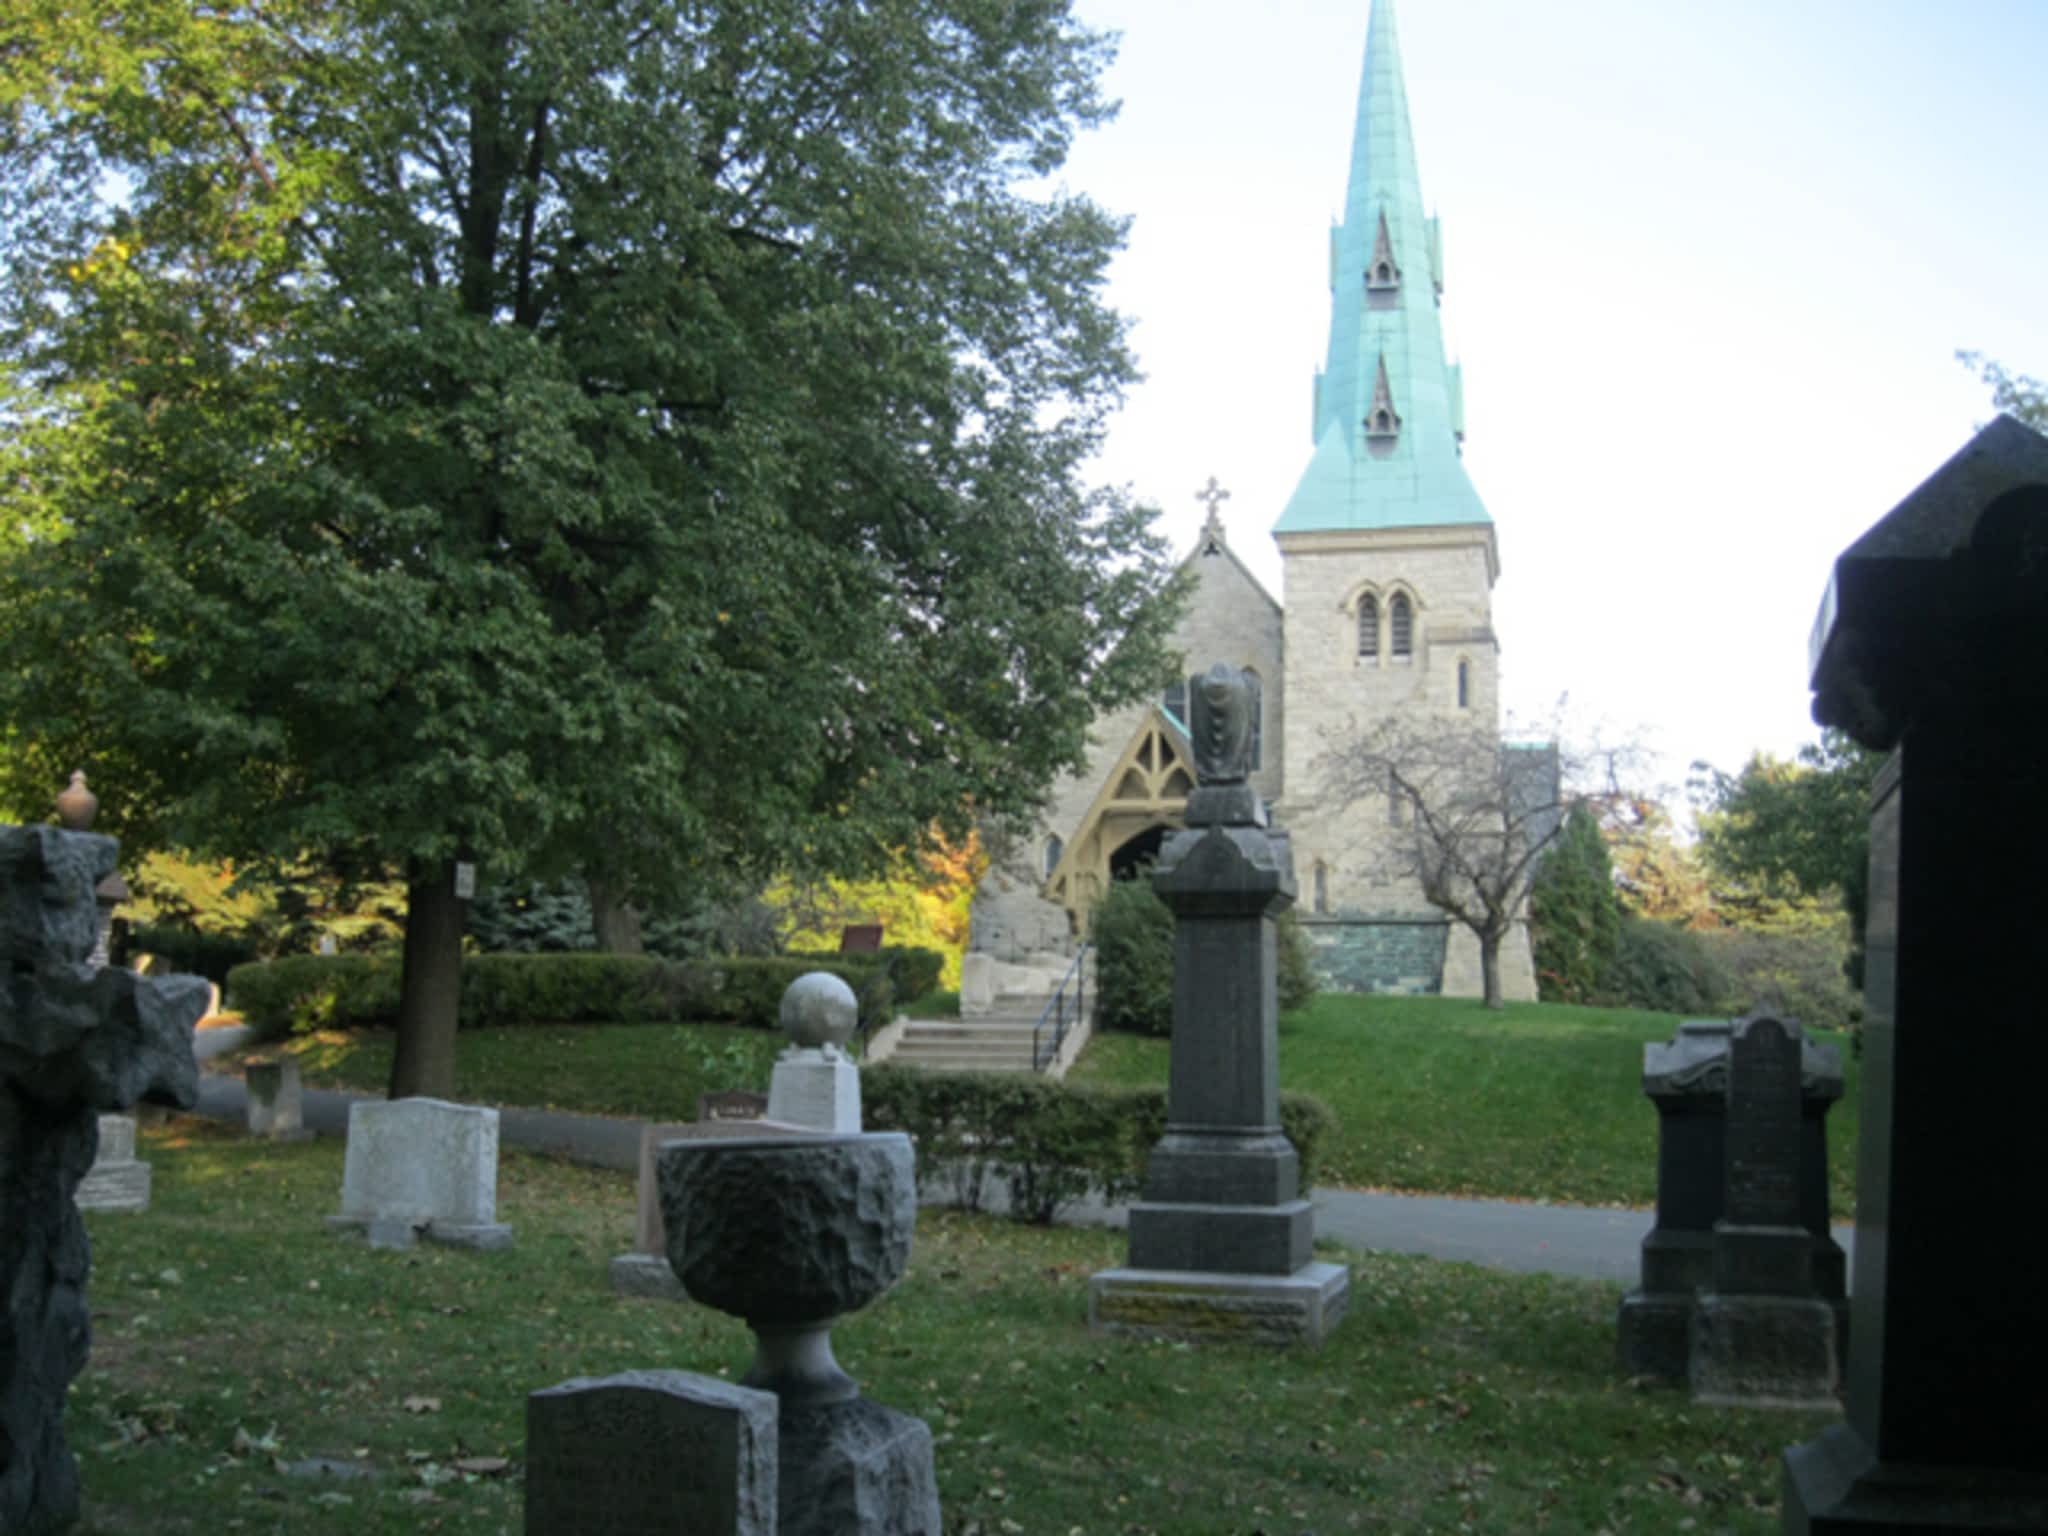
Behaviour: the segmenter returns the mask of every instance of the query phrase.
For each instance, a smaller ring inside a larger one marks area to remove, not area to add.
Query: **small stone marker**
[[[638,1198],[634,1249],[613,1257],[608,1268],[612,1287],[616,1294],[680,1301],[687,1299],[668,1262],[655,1161],[657,1150],[665,1142],[697,1134],[703,1127],[694,1122],[648,1124],[642,1127],[638,1165]]]
[[[746,1090],[737,1089],[702,1093],[698,1096],[697,1118],[699,1122],[723,1121],[757,1121],[765,1118],[768,1105],[768,1096]]]
[[[99,1153],[78,1187],[75,1198],[78,1209],[108,1212],[141,1212],[149,1209],[152,1187],[151,1165],[136,1159],[137,1119],[131,1115],[110,1114],[98,1116]]]
[[[1815,1293],[1812,1239],[1800,1220],[1801,1032],[1799,1026],[1760,1016],[1738,1022],[1730,1039],[1726,1118],[1726,1184],[1723,1219],[1715,1226],[1712,1290],[1701,1293],[1692,1321],[1691,1377],[1694,1396],[1700,1401],[1765,1406],[1832,1407],[1839,1376],[1834,1310]]]
[[[526,1536],[774,1536],[778,1528],[778,1399],[772,1394],[681,1371],[633,1371],[605,1378],[581,1378],[530,1394],[527,1408]]]
[[[253,1136],[282,1141],[305,1139],[311,1135],[303,1124],[303,1093],[300,1073],[296,1061],[284,1061],[252,1064],[245,1069],[247,1131]]]
[[[861,1108],[858,1070],[842,1049],[858,1023],[858,1002],[850,986],[837,975],[823,971],[807,973],[791,983],[780,1003],[780,1021],[790,1041],[773,1068],[766,1119],[785,1125],[829,1133],[852,1133],[861,1130]]]
[[[341,1214],[328,1218],[332,1226],[365,1229],[373,1246],[409,1247],[417,1234],[448,1244],[490,1249],[508,1246],[512,1228],[495,1221],[499,1118],[496,1110],[419,1097],[390,1102],[358,1101],[350,1107]]]

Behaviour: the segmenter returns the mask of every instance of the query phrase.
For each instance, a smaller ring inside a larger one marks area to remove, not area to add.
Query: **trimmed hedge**
[[[869,1130],[901,1130],[913,1136],[918,1144],[918,1179],[925,1188],[943,1182],[957,1204],[981,1210],[993,1179],[1005,1183],[1014,1220],[1049,1224],[1062,1209],[1093,1190],[1111,1202],[1130,1200],[1139,1192],[1148,1155],[1167,1125],[1166,1091],[1163,1087],[1117,1088],[1066,1084],[1033,1075],[997,1073],[938,1073],[884,1065],[863,1072],[863,1120]],[[1326,1105],[1307,1094],[1283,1093],[1280,1099],[1281,1124],[1299,1152],[1302,1189],[1311,1187],[1319,1146],[1336,1121]]]
[[[872,961],[811,957],[741,958],[695,963],[587,951],[464,956],[458,1028],[605,1023],[723,1022],[764,1029],[778,1028],[780,999],[790,982],[810,971],[827,970],[847,980],[860,999],[863,1031],[887,1020],[891,1002],[888,976]],[[226,977],[227,999],[261,1039],[321,1029],[389,1025],[397,1015],[403,964],[398,954],[299,956],[235,967]]]
[[[137,953],[160,956],[174,973],[200,975],[220,985],[233,968],[255,960],[259,949],[253,938],[201,932],[169,923],[128,927],[119,947],[116,963],[129,963]]]
[[[944,970],[946,957],[942,952],[924,947],[903,945],[885,945],[879,952],[880,962],[889,977],[895,1005],[905,1005],[925,998],[937,989]]]

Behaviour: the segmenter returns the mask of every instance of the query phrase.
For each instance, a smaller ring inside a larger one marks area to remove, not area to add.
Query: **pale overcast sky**
[[[1757,746],[1785,754],[1810,738],[1805,646],[1833,555],[1957,449],[1990,414],[1987,392],[1952,356],[1976,348],[2020,372],[2048,376],[2048,0],[1721,0],[1398,0],[1401,47],[1426,202],[1443,221],[1446,336],[1465,373],[1468,467],[1496,523],[1502,562],[1495,612],[1509,710],[1533,717],[1566,692],[1580,721],[1649,741],[1674,781],[1696,756],[1733,770]],[[1308,458],[1311,379],[1328,337],[1327,231],[1344,193],[1369,0],[1079,0],[1084,19],[1123,34],[1109,89],[1124,102],[1118,122],[1080,142],[1065,181],[1135,220],[1112,285],[1147,374],[1119,420],[1099,470],[1159,506],[1177,551],[1190,547],[1201,518],[1193,493],[1213,472],[1233,494],[1224,511],[1233,547],[1282,596],[1271,527]]]

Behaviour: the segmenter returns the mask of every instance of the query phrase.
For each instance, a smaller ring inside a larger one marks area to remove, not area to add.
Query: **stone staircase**
[[[1042,1002],[1027,1013],[1020,1010],[966,1019],[911,1020],[890,1058],[890,1064],[939,1071],[1032,1071],[1033,1030],[1043,1006]]]

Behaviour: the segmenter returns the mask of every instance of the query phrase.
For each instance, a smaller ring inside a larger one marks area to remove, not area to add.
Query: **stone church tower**
[[[1314,380],[1312,457],[1273,530],[1283,561],[1287,711],[1283,756],[1290,795],[1282,809],[1294,839],[1303,906],[1326,969],[1337,982],[1476,993],[1478,945],[1468,929],[1444,923],[1415,891],[1374,884],[1367,875],[1378,807],[1334,805],[1316,793],[1317,764],[1347,732],[1386,716],[1429,714],[1460,717],[1499,733],[1498,652],[1490,604],[1499,564],[1493,524],[1462,464],[1463,415],[1460,370],[1446,361],[1439,312],[1444,290],[1442,241],[1437,221],[1425,213],[1400,61],[1393,0],[1376,0],[1372,10],[1343,217],[1330,234],[1331,326],[1325,365]],[[1525,933],[1502,954],[1509,996],[1534,996]]]
[[[1194,775],[1186,738],[1185,679],[1219,660],[1257,672],[1263,696],[1254,783],[1291,834],[1303,918],[1328,985],[1345,989],[1481,995],[1478,943],[1468,929],[1448,921],[1412,886],[1371,875],[1376,831],[1387,827],[1391,806],[1333,799],[1321,760],[1347,736],[1389,716],[1445,716],[1499,739],[1498,652],[1490,605],[1499,563],[1493,524],[1463,466],[1460,373],[1445,359],[1439,310],[1443,294],[1442,241],[1424,209],[1391,0],[1373,0],[1343,218],[1330,234],[1331,327],[1326,362],[1314,381],[1311,458],[1272,530],[1283,560],[1283,597],[1276,603],[1228,545],[1212,479],[1207,524],[1187,561],[1195,593],[1175,639],[1186,665],[1155,700],[1097,721],[1088,767],[1055,786],[1043,827],[986,878],[976,898],[970,948],[1007,962],[1072,952],[1107,882],[1139,866],[1178,819]],[[1526,930],[1504,944],[1501,975],[1509,999],[1535,996]]]

